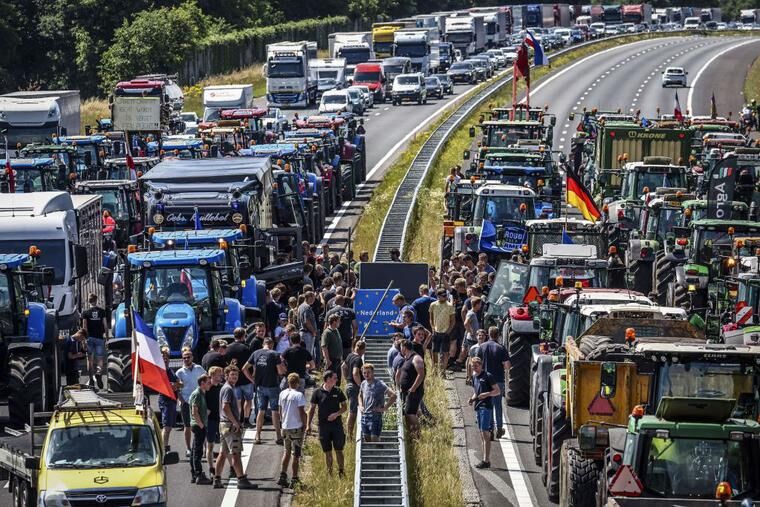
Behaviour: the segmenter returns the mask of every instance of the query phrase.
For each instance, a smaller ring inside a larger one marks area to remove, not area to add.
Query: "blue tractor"
[[[236,328],[245,325],[245,307],[236,299],[225,296],[223,274],[227,269],[224,249],[202,249],[134,252],[127,255],[124,271],[125,302],[118,305],[114,318],[113,338],[108,341],[108,374],[109,390],[121,392],[132,389],[132,328],[129,309],[134,309],[151,328],[158,343],[169,348],[171,357],[170,366],[177,367],[181,364],[181,351],[188,346],[199,359],[206,350],[213,336],[219,334],[230,334]]]
[[[58,398],[61,376],[55,311],[49,308],[42,301],[42,285],[53,283],[54,274],[52,268],[40,268],[35,266],[32,258],[25,254],[0,254],[0,357],[3,367],[0,373],[0,386],[8,400],[10,427],[18,428],[29,422],[30,405],[34,406],[35,411],[47,411],[52,409]]]

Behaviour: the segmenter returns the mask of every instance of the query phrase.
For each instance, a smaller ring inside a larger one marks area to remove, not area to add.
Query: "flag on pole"
[[[682,113],[678,96],[677,91],[675,93],[675,99],[674,116],[677,121],[682,122],[683,122],[684,118]]]
[[[172,399],[177,399],[169,380],[158,342],[154,337],[152,331],[142,319],[138,313],[133,311],[133,329],[136,345],[136,349],[132,352],[133,370],[133,378],[140,379],[141,384]]]
[[[589,192],[574,173],[568,170],[566,173],[567,177],[567,203],[579,209],[585,219],[595,222],[602,216]]]
[[[523,44],[518,47],[517,53],[517,57],[514,62],[513,71],[514,81],[521,77],[525,79],[526,83],[530,84],[530,66],[528,58],[528,52],[526,46]]]
[[[133,158],[129,150],[126,154],[126,164],[130,172],[130,179],[135,180],[137,179],[136,168],[136,166]]]
[[[563,227],[562,234],[562,244],[574,244],[574,242],[570,236],[564,228]]]
[[[539,41],[536,40],[532,33],[528,30],[526,30],[527,34],[523,42],[534,49],[534,65],[536,66],[549,65],[549,58],[544,52]]]
[[[15,175],[13,170],[11,164],[8,152],[6,150],[6,162],[5,171],[7,176],[9,188],[9,193],[15,193]]]
[[[717,109],[714,91],[713,92],[711,98],[711,107],[710,109],[711,113],[711,118],[713,119],[717,118]]]

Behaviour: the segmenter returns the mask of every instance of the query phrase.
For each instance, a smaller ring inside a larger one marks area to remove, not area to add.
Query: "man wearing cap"
[[[284,353],[290,346],[287,329],[288,323],[288,315],[285,313],[280,313],[278,317],[278,323],[274,330],[273,337],[276,344],[275,350],[280,354]]]
[[[394,296],[392,300],[393,304],[400,310],[394,321],[388,323],[397,331],[402,331],[406,324],[404,322],[404,313],[407,309],[412,312],[415,320],[416,320],[416,312],[413,306],[407,303],[404,296],[399,293]]]

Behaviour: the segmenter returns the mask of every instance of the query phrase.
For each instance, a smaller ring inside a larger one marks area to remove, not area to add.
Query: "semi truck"
[[[253,108],[253,85],[249,84],[240,84],[238,85],[224,85],[208,86],[204,88],[203,95],[203,103],[204,107],[203,122],[213,122],[218,121],[221,117],[221,112],[225,110],[248,109]]]
[[[522,28],[541,27],[559,27],[557,26],[567,27],[571,25],[572,18],[569,4],[530,4],[522,6]]]
[[[717,7],[715,8],[702,8],[699,14],[701,22],[704,23],[712,21],[720,22],[722,19],[721,8]]]
[[[346,75],[345,77],[346,62],[344,58],[325,58],[323,59],[312,59],[309,63],[309,69],[313,80],[317,81],[317,97],[320,98],[325,91],[344,88],[346,84]]]
[[[344,58],[346,62],[346,74],[347,80],[351,80],[356,64],[366,62],[370,60],[375,59],[375,55],[372,42],[372,32],[340,32],[328,35],[328,53],[331,58]]]
[[[384,58],[392,56],[393,52],[394,36],[395,32],[404,28],[410,28],[416,26],[412,23],[403,21],[394,21],[392,22],[386,22],[374,23],[372,26],[372,44],[374,52],[377,58]]]
[[[269,107],[297,107],[304,108],[317,102],[317,81],[312,78],[309,67],[308,44],[305,40],[300,42],[283,42],[267,45],[267,61],[265,66],[266,86],[266,99]]]
[[[760,9],[741,9],[739,19],[743,24],[747,24],[754,25],[760,18]]]
[[[652,18],[652,9],[651,4],[642,4],[622,5],[622,12],[623,22],[628,23],[640,24],[645,23],[650,23]]]
[[[23,146],[31,143],[50,144],[55,136],[66,135],[77,135],[80,131],[80,92],[76,90],[50,90],[48,91],[22,91],[10,93],[0,96],[0,131],[5,131],[9,147]]]
[[[428,29],[411,28],[398,30],[394,34],[394,44],[393,48],[395,57],[408,57],[411,61],[413,71],[422,73],[425,75],[429,74],[431,69],[431,49]]]
[[[45,286],[45,298],[52,298],[53,306],[58,314],[58,327],[62,330],[73,329],[79,325],[79,316],[89,294],[93,293],[99,296],[99,301],[103,301],[104,289],[97,281],[103,258],[102,232],[101,197],[97,195],[71,195],[66,192],[36,192],[28,194],[0,194],[0,251],[7,253],[26,254],[32,245],[41,252],[37,258],[40,264],[53,268],[54,276],[52,283]]]
[[[469,15],[456,15],[446,18],[445,41],[452,43],[455,50],[459,50],[464,58],[483,51],[486,43],[485,30],[482,17],[476,17]]]

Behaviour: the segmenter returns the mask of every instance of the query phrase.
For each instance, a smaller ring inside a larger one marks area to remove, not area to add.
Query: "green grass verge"
[[[760,56],[751,63],[751,65],[747,74],[743,89],[744,96],[746,102],[760,98]]]
[[[353,489],[355,465],[355,443],[348,438],[344,449],[345,463],[345,477],[341,478],[337,476],[337,463],[334,463],[334,472],[332,476],[328,475],[323,453],[316,435],[316,423],[312,436],[307,439],[302,459],[300,476],[302,482],[295,493],[293,507],[320,507],[349,506],[353,505]]]

